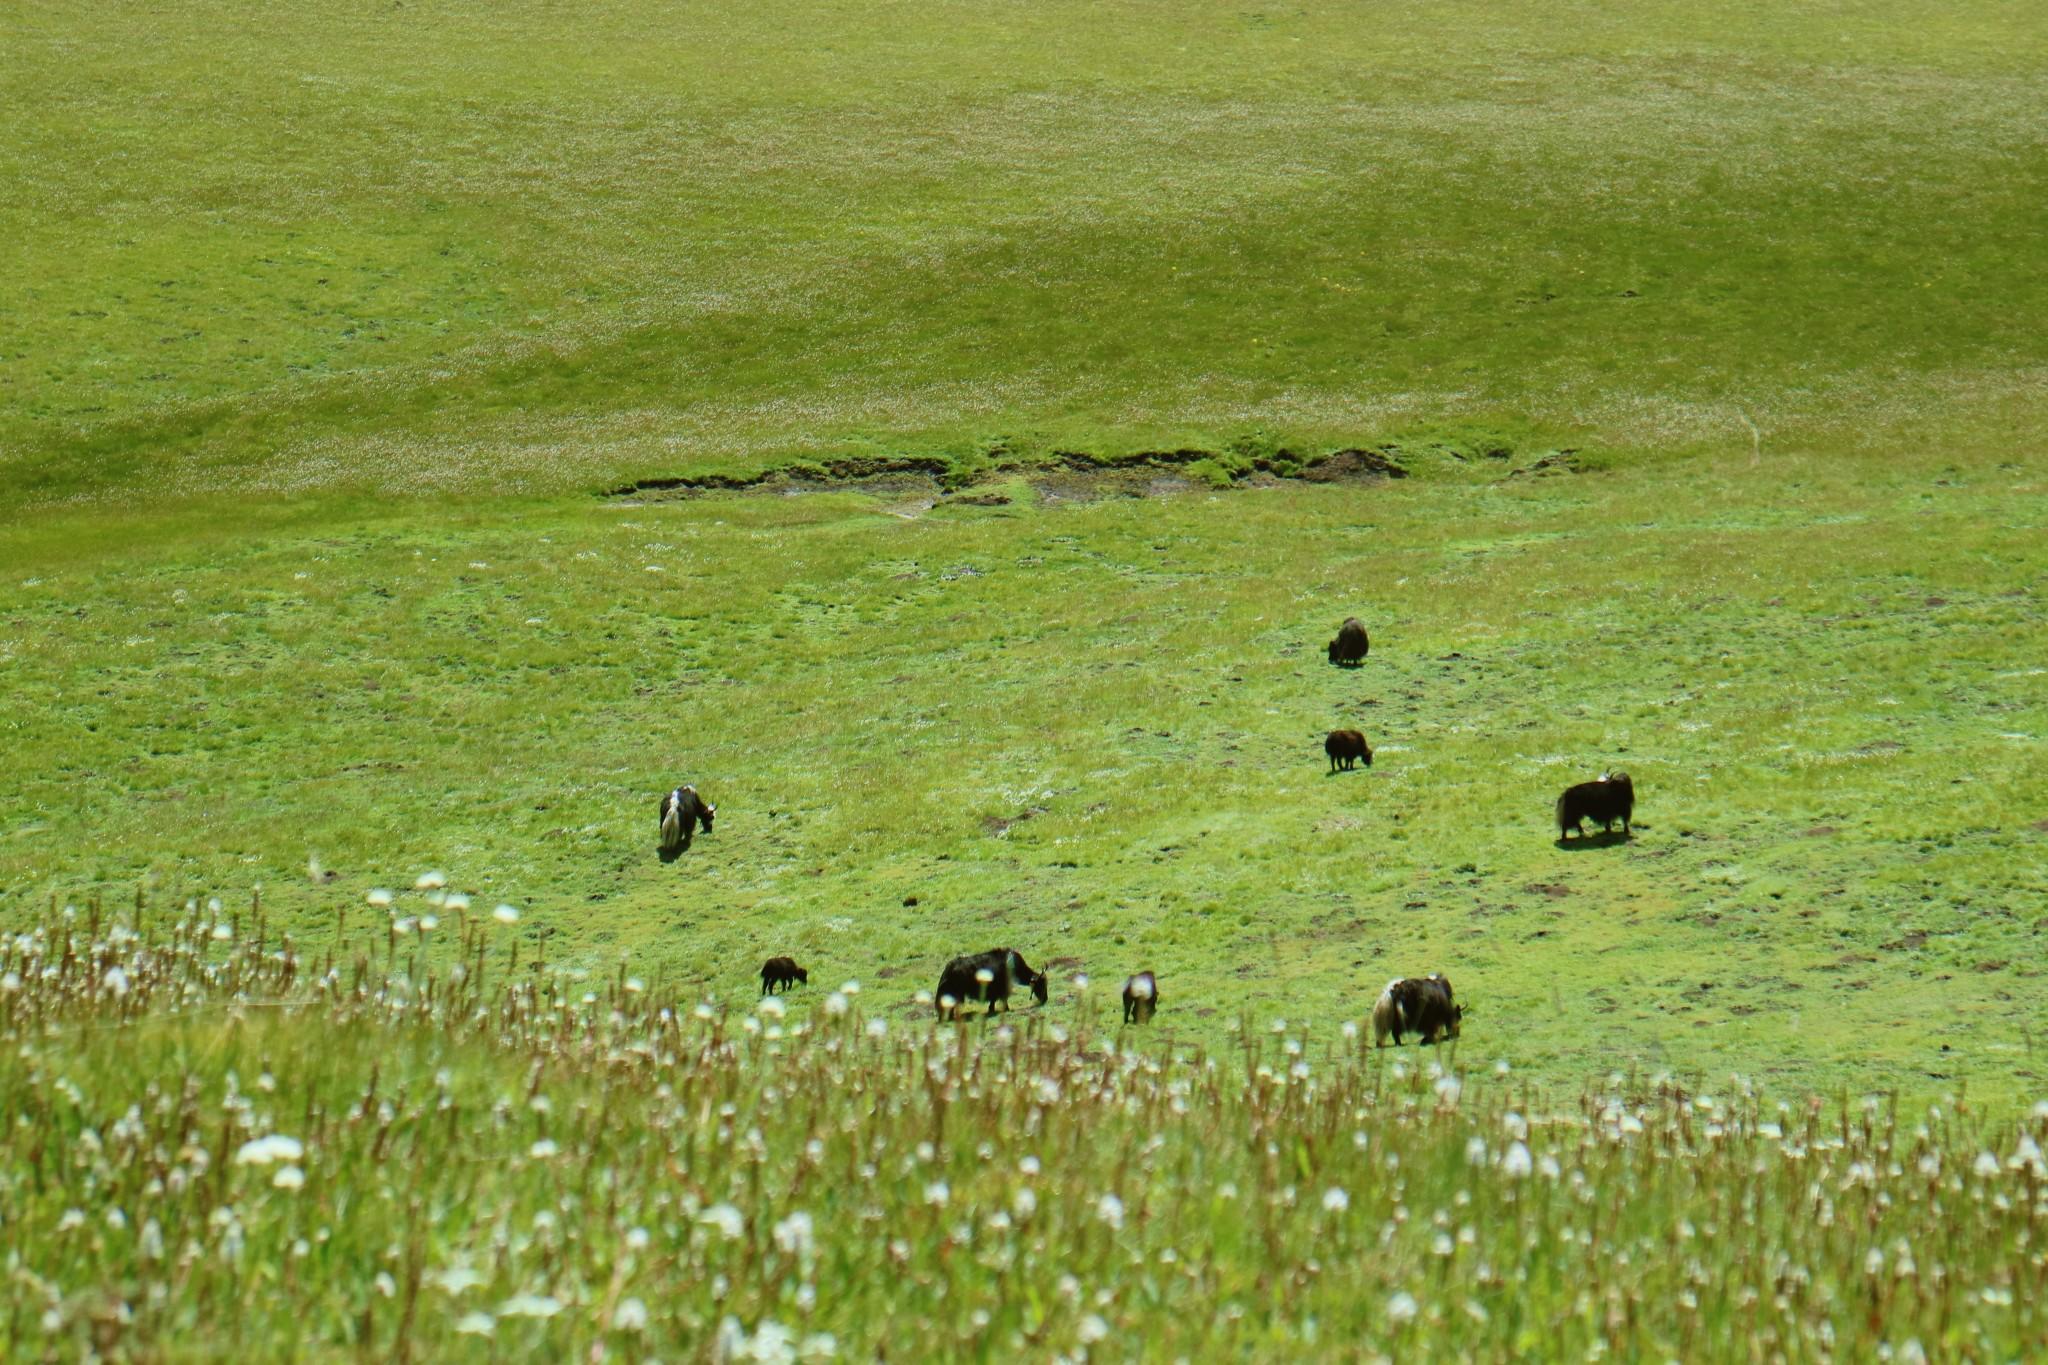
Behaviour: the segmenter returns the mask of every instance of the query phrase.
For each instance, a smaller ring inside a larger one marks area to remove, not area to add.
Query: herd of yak
[[[943,969],[934,996],[939,1018],[956,1017],[967,1003],[986,1003],[991,1016],[1020,989],[1029,989],[1038,1005],[1048,1001],[1048,980],[1013,949],[1002,948],[951,959]],[[1448,978],[1436,972],[1426,977],[1392,980],[1374,1003],[1371,1019],[1376,1047],[1391,1037],[1398,1047],[1411,1032],[1425,1044],[1458,1037],[1465,1007],[1455,1002]],[[1561,840],[1583,832],[1588,819],[1609,833],[1617,820],[1628,835],[1635,797],[1629,775],[1617,772],[1568,787],[1558,798],[1554,810]],[[663,862],[672,862],[690,847],[697,825],[710,833],[717,809],[685,784],[662,797],[659,810],[659,853]],[[1124,1023],[1149,1023],[1161,1000],[1155,974],[1145,970],[1126,979],[1122,994]],[[1329,732],[1324,744],[1332,772],[1372,764],[1372,751],[1361,731],[1342,728]],[[1366,627],[1354,616],[1344,622],[1326,649],[1331,664],[1346,667],[1362,665],[1371,647]],[[808,982],[808,971],[786,955],[768,958],[760,970],[763,996]]]

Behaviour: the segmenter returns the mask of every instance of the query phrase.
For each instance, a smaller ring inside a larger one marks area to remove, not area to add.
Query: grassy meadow
[[[101,517],[102,540],[0,590],[9,643],[12,811],[0,852],[13,912],[134,893],[242,901],[253,884],[306,935],[425,869],[529,911],[523,930],[600,971],[622,954],[671,983],[730,1000],[772,953],[869,984],[869,1007],[916,1018],[946,956],[1008,942],[1066,978],[1156,970],[1166,985],[1159,1037],[1219,1042],[1238,1018],[1356,1019],[1389,976],[1445,970],[1476,1011],[1466,1050],[1566,1084],[1622,1066],[1751,1076],[1794,1091],[1881,1088],[2031,1100],[2041,1089],[2041,713],[2042,478],[2034,470],[1747,458],[1523,479],[1438,456],[1406,480],[1052,502],[1058,484],[1017,477],[1007,506],[853,493],[324,511],[218,509],[159,549],[162,524]],[[1641,825],[1632,844],[1559,849],[1550,813],[1556,791],[1614,765],[1635,777]],[[673,867],[655,860],[654,796],[687,779],[721,808],[716,830]],[[1362,669],[1331,668],[1322,647],[1345,611],[1371,620],[1377,643]],[[1372,769],[1328,775],[1322,733],[1360,727],[1377,748]]]
[[[2048,23],[2032,0],[1838,0],[1834,3],[1393,0],[1264,10],[1206,0],[624,3],[572,14],[539,2],[289,5],[55,1],[0,17],[12,118],[0,148],[0,224],[14,261],[0,285],[0,481],[42,500],[163,492],[552,493],[687,468],[756,469],[805,455],[1220,444],[1259,431],[1300,446],[1357,444],[1423,423],[1513,420],[1648,450],[1748,448],[1748,422],[1779,444],[1998,442],[2041,415],[2048,169],[2036,112],[2048,101]]]
[[[1473,1356],[2017,1358],[2037,1351],[2048,865],[2048,457],[2047,19],[2032,1],[1387,0],[1269,10],[1186,0],[542,4],[51,2],[0,13],[0,983],[0,1224],[12,1253],[2,1356],[141,1358],[1238,1358]],[[1002,944],[1052,973],[1046,1008],[934,1030],[928,993],[948,956]],[[1455,1050],[1375,1053],[1349,1034],[1388,977],[1444,971],[1471,1012]],[[1636,837],[1559,846],[1549,813],[1560,788],[1617,767],[1637,784]],[[717,827],[672,867],[655,859],[655,799],[685,780],[718,805]],[[1157,1023],[1117,1029],[1115,986],[1143,967],[1162,981]],[[1343,449],[1384,456],[1400,478],[1275,478]],[[758,964],[786,952],[813,984],[755,1014]],[[1320,739],[1338,726],[1371,738],[1371,769],[1328,774]],[[1329,667],[1323,643],[1353,613],[1374,635],[1362,669]],[[754,491],[693,494],[678,482],[765,477]],[[1080,468],[1177,450],[1205,459]]]

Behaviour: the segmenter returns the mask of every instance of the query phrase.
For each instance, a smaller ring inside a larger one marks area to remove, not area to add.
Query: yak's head
[[[704,829],[707,833],[711,831],[716,811],[715,806],[708,803],[701,803],[701,821]]]
[[[1034,999],[1040,1006],[1048,1002],[1048,979],[1046,973],[1040,972],[1034,975],[1030,983]]]
[[[1373,756],[1371,748],[1368,743],[1363,746],[1363,752],[1362,759],[1365,766],[1371,767],[1373,762]]]
[[[808,975],[807,970],[799,966],[794,968],[794,976],[795,980],[803,984],[808,984]]]
[[[1454,1005],[1451,1010],[1449,1023],[1446,1032],[1449,1039],[1455,1040],[1460,1037],[1461,1025],[1465,1007],[1461,1005]]]
[[[1340,637],[1331,639],[1328,645],[1327,652],[1329,662],[1333,664],[1338,663],[1340,658]]]

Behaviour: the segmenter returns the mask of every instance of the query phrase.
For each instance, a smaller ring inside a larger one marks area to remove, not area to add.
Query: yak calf
[[[790,957],[779,956],[768,959],[761,967],[762,995],[767,995],[778,989],[785,991],[795,984],[808,984],[808,973]]]

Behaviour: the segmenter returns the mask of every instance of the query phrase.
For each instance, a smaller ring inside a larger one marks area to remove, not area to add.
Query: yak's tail
[[[1394,998],[1394,989],[1399,979],[1391,981],[1375,1002],[1371,1013],[1375,1047],[1382,1046],[1388,1034],[1402,1031],[1399,1007]]]
[[[1555,803],[1554,812],[1555,820],[1561,835],[1567,833],[1569,829],[1567,818],[1567,797],[1561,794]]]

